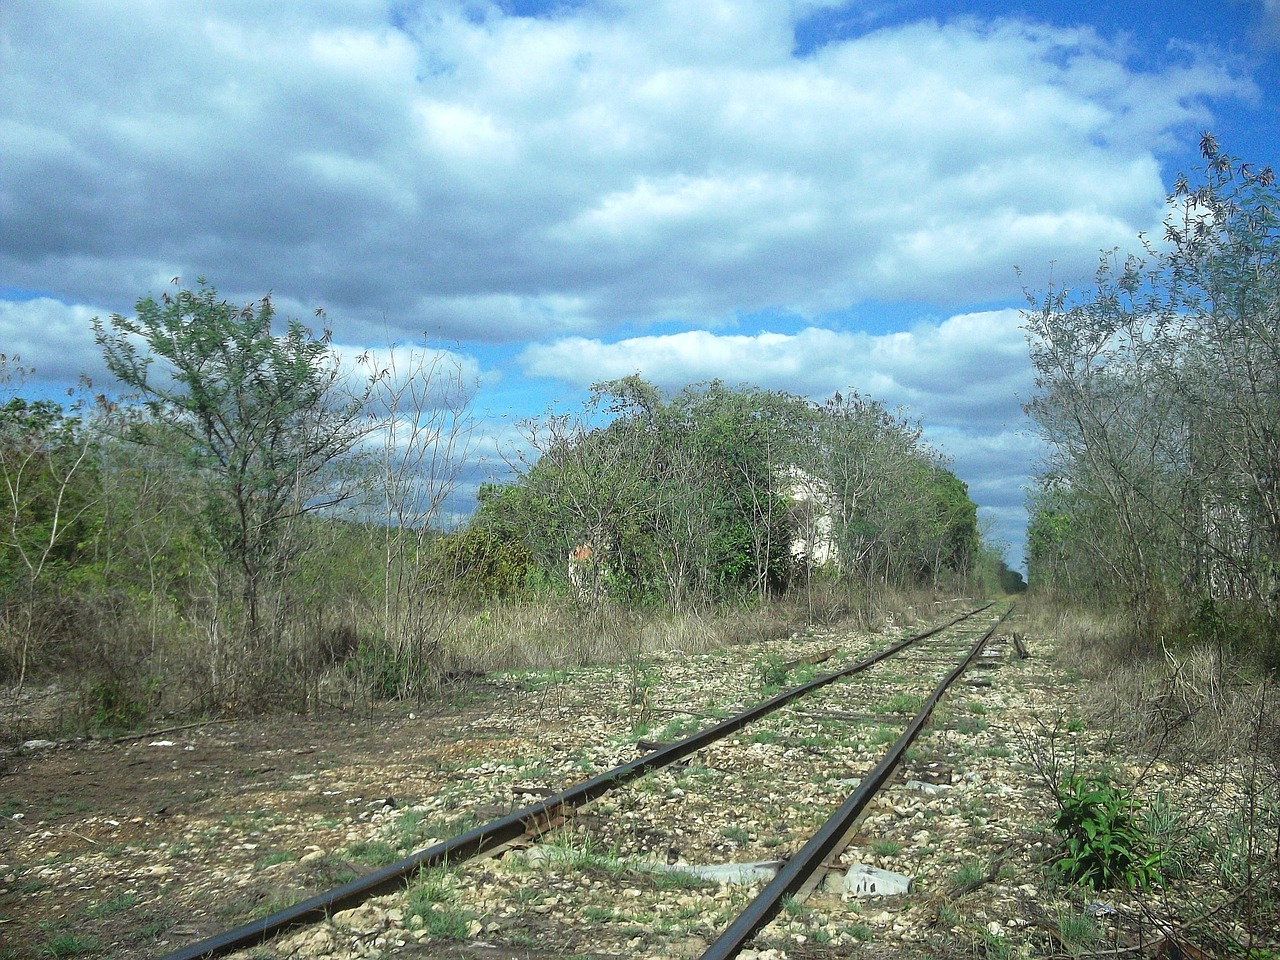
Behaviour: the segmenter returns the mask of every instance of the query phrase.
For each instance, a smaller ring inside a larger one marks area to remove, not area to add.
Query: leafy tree
[[[815,544],[820,525],[839,550],[841,565],[852,575],[930,581],[948,570],[964,570],[977,546],[975,509],[964,487],[919,440],[919,430],[857,395],[819,407],[799,397],[747,387],[732,389],[717,381],[689,386],[669,398],[635,376],[597,384],[582,417],[551,415],[527,424],[528,454],[516,465],[517,483],[484,497],[474,522],[524,538],[534,561],[553,574],[564,566],[570,548],[587,540],[594,548],[591,571],[596,588],[605,587],[621,600],[661,599],[675,607],[785,589],[805,568],[809,558],[793,556],[794,543]]]
[[[206,488],[206,520],[226,559],[238,569],[250,637],[260,638],[263,588],[281,580],[298,545],[289,538],[291,523],[298,517],[341,504],[353,494],[352,483],[336,468],[361,439],[366,427],[360,417],[369,392],[345,396],[337,358],[328,349],[329,333],[317,340],[301,322],[289,319],[282,334],[274,332],[275,309],[269,296],[241,308],[219,298],[215,289],[201,280],[196,288],[138,300],[134,319],[113,314],[106,323],[95,317],[94,332],[110,372],[137,394],[156,428],[144,424],[127,435],[131,441],[158,445],[196,471]]]

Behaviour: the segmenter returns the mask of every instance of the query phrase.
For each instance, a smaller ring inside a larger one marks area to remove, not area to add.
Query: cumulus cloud
[[[1226,59],[1203,47],[1176,44],[1141,62],[1123,38],[1017,18],[885,21],[874,8],[830,0],[739,0],[549,3],[534,17],[492,0],[333,0],[273,5],[217,0],[192,7],[177,0],[2,2],[0,7],[0,287],[49,296],[0,301],[0,350],[19,354],[52,382],[103,373],[87,318],[131,310],[136,299],[206,275],[234,303],[273,293],[280,313],[306,319],[323,304],[339,343],[361,346],[421,338],[462,344],[455,353],[484,388],[508,372],[473,359],[532,342],[519,361],[528,374],[574,385],[640,370],[668,387],[715,376],[818,396],[852,385],[920,416],[994,510],[1015,511],[1012,473],[994,467],[1001,442],[1016,455],[1017,401],[1031,386],[1015,313],[980,309],[1017,300],[1014,264],[1073,280],[1091,275],[1098,249],[1130,244],[1143,229],[1159,236],[1166,151],[1212,121],[1211,105],[1258,92]],[[831,319],[872,303],[908,304],[900,313],[948,317],[887,336],[859,332]],[[784,314],[804,330],[750,334],[741,318]],[[1275,28],[1276,0],[1243,0]],[[518,397],[523,385],[507,379],[503,396]],[[813,31],[834,16],[841,29]]]
[[[701,330],[630,338],[615,342],[573,336],[525,348],[519,359],[527,375],[556,378],[580,389],[595,381],[639,373],[668,390],[716,377],[820,398],[852,386],[892,406],[901,405],[934,426],[973,429],[995,427],[1020,418],[1016,397],[1027,397],[1033,380],[1016,309],[955,315],[939,323],[919,323],[910,330],[881,335],[811,327],[794,334],[766,332],[753,335],[724,334]]]
[[[97,381],[108,378],[92,329],[92,317],[106,317],[109,311],[98,310],[82,305],[69,305],[47,296],[22,301],[0,300],[0,352],[5,353],[9,361],[32,371],[32,381],[56,385],[69,385],[83,375]]]
[[[1248,85],[1198,54],[1147,72],[1090,30],[973,21],[909,23],[850,36],[796,57],[795,24],[827,4],[726,0],[714,3],[580,4],[544,17],[508,16],[496,4],[440,2],[400,8],[354,0],[265,9],[227,0],[202,6],[200,17],[175,0],[152,0],[143,16],[133,4],[62,1],[11,6],[0,21],[5,91],[1,96],[0,272],[25,288],[123,309],[160,277],[206,275],[228,289],[285,293],[365,324],[386,313],[404,334],[432,326],[444,336],[496,341],[673,319],[704,325],[773,306],[811,317],[865,298],[903,297],[945,305],[1008,293],[1011,262],[1088,264],[1095,252],[1154,224],[1164,190],[1154,151],[1171,133],[1203,120],[1207,98],[1245,93]]]

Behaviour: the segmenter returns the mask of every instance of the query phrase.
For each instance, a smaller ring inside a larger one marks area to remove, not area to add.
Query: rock
[[[362,934],[369,934],[378,932],[384,929],[388,925],[387,912],[370,904],[366,904],[358,907],[336,913],[333,917],[334,923]]]
[[[31,739],[23,742],[21,746],[22,752],[31,753],[50,749],[56,746],[56,742],[50,740],[40,739]]]

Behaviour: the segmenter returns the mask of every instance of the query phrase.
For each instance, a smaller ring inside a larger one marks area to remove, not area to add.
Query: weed
[[[297,859],[296,855],[290,852],[284,851],[269,851],[257,859],[254,866],[259,870],[282,863],[290,862]]]
[[[54,958],[74,957],[101,951],[101,942],[95,937],[66,932],[61,932],[52,936],[40,947],[39,955]]]
[[[704,889],[714,885],[714,883],[698,876],[678,871],[665,871],[659,870],[650,872],[648,875],[653,887],[660,890],[685,890]]]
[[[778,692],[788,678],[788,672],[785,661],[779,656],[775,654],[771,654],[762,658],[757,665],[759,673],[759,684],[762,694],[767,695]]]
[[[1065,880],[1099,890],[1121,887],[1127,889],[1144,889],[1159,878],[1160,852],[1152,852],[1150,839],[1138,817],[1139,807],[1128,792],[1101,778],[1088,779],[1077,775],[1067,779],[1056,792],[1059,812],[1052,825],[1060,837],[1059,854],[1054,867]]]
[[[747,843],[750,839],[750,833],[745,827],[736,824],[722,828],[721,833],[727,839],[739,843]]]
[[[803,901],[796,898],[788,896],[782,902],[783,911],[790,917],[800,917],[805,915],[809,912]]]
[[[358,875],[350,864],[334,853],[329,853],[310,864],[310,876],[317,887],[333,887],[340,886],[355,879]]]
[[[915,695],[898,692],[889,697],[882,705],[882,712],[913,715],[919,712],[923,705],[923,697]]]
[[[262,899],[255,905],[251,913],[251,918],[260,919],[269,916],[294,905],[295,899],[284,893],[277,892]]]
[[[1057,922],[1059,934],[1063,942],[1070,947],[1079,948],[1087,948],[1096,944],[1102,939],[1102,933],[1095,921],[1087,916],[1071,913],[1061,913]]]
[[[385,840],[357,841],[346,847],[344,852],[351,860],[374,867],[380,867],[394,862],[400,858],[398,850]]]
[[[466,940],[473,918],[471,914],[452,905],[456,897],[456,878],[444,868],[434,868],[420,873],[406,895],[406,912],[412,917],[421,918],[421,928],[430,938],[450,940]]]
[[[872,851],[878,855],[883,856],[888,856],[896,854],[902,850],[903,846],[900,842],[888,839],[879,839],[874,841],[871,846]]]
[[[86,917],[92,919],[100,919],[127,911],[138,903],[139,899],[135,893],[125,893],[107,900],[94,903],[83,912]]]
[[[978,861],[967,861],[951,873],[949,881],[952,888],[957,890],[972,886],[984,880],[986,876],[986,868]]]
[[[900,732],[888,727],[880,726],[871,734],[871,742],[875,745],[882,745],[891,743],[897,739]]]
[[[447,907],[435,907],[423,915],[424,923],[423,929],[431,938],[460,941],[467,939],[473,918],[470,913],[459,909]]]
[[[1012,942],[1002,935],[983,929],[980,935],[980,939],[982,954],[987,960],[1010,960],[1017,955],[1016,950]]]

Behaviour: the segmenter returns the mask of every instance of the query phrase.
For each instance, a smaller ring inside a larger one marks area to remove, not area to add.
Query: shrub
[[[1055,867],[1065,880],[1099,890],[1115,888],[1144,889],[1159,878],[1160,853],[1151,851],[1151,843],[1139,819],[1139,806],[1127,791],[1111,784],[1104,778],[1087,778],[1073,774],[1057,789],[1056,797],[1060,810],[1052,825],[1060,837],[1059,854]]]

